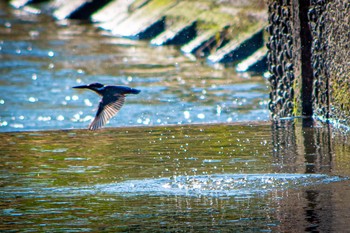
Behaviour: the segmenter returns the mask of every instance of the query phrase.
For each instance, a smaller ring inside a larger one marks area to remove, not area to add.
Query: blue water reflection
[[[112,118],[107,127],[117,127],[131,125],[147,125],[243,121],[268,119],[267,102],[268,97],[266,84],[261,75],[240,77],[231,68],[215,69],[197,61],[192,61],[185,57],[175,47],[150,47],[148,41],[135,41],[112,37],[104,34],[91,25],[82,24],[58,25],[47,15],[34,15],[9,8],[6,4],[0,3],[4,7],[3,16],[0,22],[0,85],[0,131],[35,130],[78,128],[86,128],[94,116],[100,98],[92,92],[75,90],[70,87],[80,84],[96,82],[115,85],[127,85],[143,90],[138,96],[128,96],[125,105],[116,117]]]

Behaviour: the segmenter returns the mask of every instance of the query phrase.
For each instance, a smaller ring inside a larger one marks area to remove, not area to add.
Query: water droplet
[[[206,116],[202,113],[200,113],[196,116],[200,119],[204,119],[205,117]]]
[[[51,117],[49,116],[39,116],[38,119],[40,121],[50,121],[51,119]]]
[[[88,99],[84,99],[84,102],[86,106],[92,106],[92,104],[90,100]]]
[[[48,54],[49,57],[53,57],[55,55],[53,51],[49,51]]]
[[[10,124],[10,127],[17,128],[24,128],[24,126],[25,125],[16,123],[14,124]]]
[[[7,126],[8,124],[8,122],[4,121],[2,122],[0,122],[0,126]]]
[[[185,119],[189,119],[190,117],[190,112],[189,111],[185,111],[183,112]]]
[[[219,105],[218,104],[216,109],[217,113],[217,116],[220,116],[221,114],[222,107]]]
[[[72,100],[76,101],[77,100],[80,98],[76,95],[73,95],[72,98]]]
[[[59,116],[58,115],[56,119],[59,121],[63,121],[64,120],[64,116],[60,115]]]
[[[2,99],[0,99],[0,104],[4,104],[6,102]]]
[[[5,22],[5,24],[4,24],[6,28],[11,28],[11,26],[12,26],[10,22]]]
[[[28,101],[33,103],[34,102],[38,101],[38,99],[34,97],[30,97],[29,96]]]

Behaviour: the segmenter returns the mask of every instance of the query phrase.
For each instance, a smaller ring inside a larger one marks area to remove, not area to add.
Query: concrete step
[[[186,43],[191,40],[195,37],[197,33],[196,30],[196,21],[191,21],[189,22],[177,22],[170,26],[166,28],[166,30],[150,41],[151,45],[159,46],[162,45],[169,45],[171,44],[176,45],[180,45]]]
[[[257,50],[263,46],[264,42],[263,37],[263,33],[265,26],[264,24],[262,25],[255,25],[253,31],[246,32],[242,34],[238,35],[224,46],[216,51],[216,52],[207,57],[207,61],[210,63],[224,63],[233,62],[244,59],[252,54]]]
[[[267,13],[260,8],[246,2],[229,2],[223,3],[219,1],[203,0],[193,0],[189,1],[183,0],[68,0],[54,0],[49,3],[54,10],[53,15],[57,20],[70,19],[87,19],[94,22],[96,26],[104,30],[110,31],[112,35],[134,39],[150,39],[150,44],[156,46],[173,44],[182,46],[181,51],[186,54],[192,54],[198,57],[207,57],[208,63],[230,63],[245,59],[263,46],[263,29],[267,22]],[[12,0],[11,4],[16,7],[22,7],[34,2],[39,2],[45,0]]]
[[[56,0],[57,3],[55,5],[59,7],[53,12],[53,16],[58,20],[69,19],[78,19],[89,20],[92,14],[97,10],[104,6],[111,1],[109,0],[70,0],[69,3],[65,2],[61,0]]]
[[[199,35],[187,44],[181,47],[181,51],[186,54],[190,54],[190,53],[194,54],[198,57],[202,57],[205,56],[210,53],[211,49],[212,48],[217,44],[218,38],[223,38],[227,27],[221,29],[217,28],[211,29],[206,31]]]
[[[137,10],[131,13],[126,19],[122,20],[119,24],[113,25],[111,31],[113,35],[123,37],[138,39],[146,39],[153,38],[165,29],[165,16],[164,12],[172,7],[176,4],[176,1],[168,0],[154,0]]]
[[[258,72],[262,72],[267,70],[267,53],[268,51],[266,46],[264,44],[262,47],[255,52],[250,56],[242,61],[238,64],[237,63],[236,70],[238,72],[246,72],[251,71]]]
[[[133,0],[115,0],[110,2],[100,9],[93,13],[91,17],[91,21],[95,23],[101,23],[108,22],[112,21],[117,18],[120,19],[116,22],[118,22],[125,18],[129,15],[129,10],[128,12],[129,6],[135,1]]]

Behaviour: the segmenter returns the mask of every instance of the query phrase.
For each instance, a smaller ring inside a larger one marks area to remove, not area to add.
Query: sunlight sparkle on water
[[[34,97],[30,97],[29,96],[28,101],[34,103],[32,102],[37,102],[38,100],[38,99]]]
[[[90,100],[88,99],[84,99],[84,104],[87,106],[92,106],[92,104]]]
[[[201,113],[200,113],[196,116],[200,119],[204,119],[205,118],[205,114]]]

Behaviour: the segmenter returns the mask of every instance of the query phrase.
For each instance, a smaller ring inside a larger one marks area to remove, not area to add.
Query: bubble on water
[[[200,119],[204,119],[205,118],[205,114],[201,113],[200,113],[196,116]]]
[[[49,51],[48,54],[49,57],[52,57],[56,54],[52,51]]]
[[[5,102],[5,100],[1,99],[0,100],[0,104],[4,104]]]
[[[218,104],[216,108],[217,116],[220,116],[221,115],[222,107],[219,105]]]
[[[86,116],[81,120],[84,122],[91,121],[94,117],[90,115]]]
[[[84,99],[84,104],[87,106],[92,106],[92,104],[90,100],[88,99]]]
[[[23,124],[15,123],[14,124],[10,124],[10,127],[17,128],[24,128],[24,125]]]
[[[64,120],[64,116],[60,115],[59,116],[58,115],[56,119],[59,121],[63,121]]]
[[[190,112],[189,111],[185,111],[183,112],[184,116],[185,119],[189,119],[190,117]]]
[[[38,37],[40,33],[38,33],[40,32],[36,30],[33,30],[29,31],[29,33],[30,37],[35,38],[33,37]]]
[[[7,28],[11,28],[12,26],[13,25],[9,22],[5,22],[4,26]]]
[[[50,121],[51,119],[51,117],[49,116],[39,116],[38,119],[38,121]]]
[[[29,96],[28,101],[34,103],[32,102],[37,102],[38,100],[38,99],[34,97],[30,97]]]
[[[80,98],[76,95],[73,95],[72,98],[72,100],[76,101],[77,100]]]
[[[151,124],[150,123],[150,118],[146,118],[142,123],[145,125]]]
[[[0,122],[0,126],[7,126],[8,124],[8,122],[6,121],[2,121],[4,122]]]
[[[32,74],[32,80],[37,80],[37,74],[33,73],[35,74]]]

